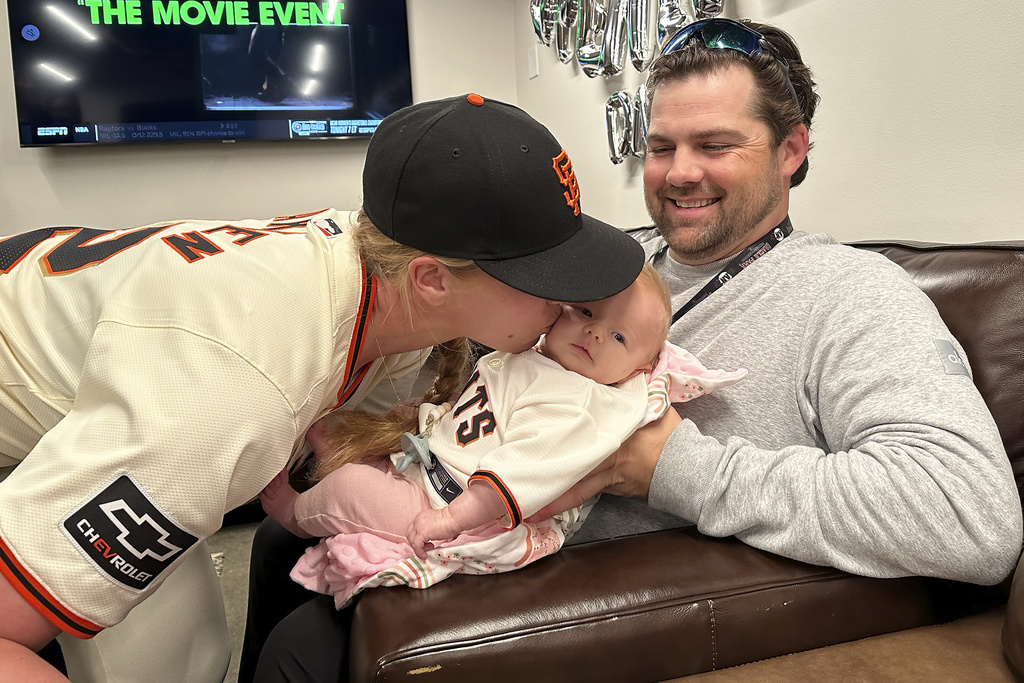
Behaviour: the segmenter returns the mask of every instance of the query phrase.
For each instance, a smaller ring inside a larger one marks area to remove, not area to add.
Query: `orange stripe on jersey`
[[[19,594],[43,616],[61,630],[81,639],[88,639],[98,634],[103,628],[75,615],[65,608],[40,585],[17,560],[4,541],[0,538],[0,571]]]
[[[369,363],[356,371],[354,367],[357,358],[364,343],[368,330],[369,317],[374,305],[376,292],[376,281],[372,274],[368,272],[364,263],[360,261],[362,280],[361,300],[358,317],[350,340],[343,382],[337,396],[338,400],[335,406],[330,410],[335,410],[344,404],[354,393],[369,370]]]
[[[310,212],[274,217],[267,225],[268,228],[283,227],[298,227],[307,223],[309,218],[325,212],[331,209],[326,208]]]
[[[475,480],[484,482],[488,484],[498,493],[508,512],[511,522],[510,528],[514,528],[522,523],[522,515],[521,510],[514,496],[498,475],[493,472],[484,470],[479,470],[469,477],[470,482]]]

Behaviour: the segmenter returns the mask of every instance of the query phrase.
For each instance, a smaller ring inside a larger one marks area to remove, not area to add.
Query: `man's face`
[[[645,199],[650,216],[669,244],[672,255],[680,262],[692,264],[706,263],[732,255],[781,222],[788,210],[788,190],[792,164],[793,144],[774,148],[766,125],[752,116],[750,103],[755,85],[750,71],[740,66],[732,66],[708,75],[663,83],[657,88],[653,98],[644,171]]]

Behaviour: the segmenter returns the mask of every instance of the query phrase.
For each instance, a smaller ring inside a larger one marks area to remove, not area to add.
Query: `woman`
[[[417,371],[434,343],[467,336],[496,349],[517,352],[531,347],[558,317],[558,302],[602,299],[627,287],[642,269],[643,253],[626,235],[581,213],[575,175],[566,153],[545,128],[517,108],[471,95],[415,105],[384,119],[369,145],[363,178],[363,217],[353,229],[327,212],[258,224],[168,224],[115,233],[65,228],[37,231],[0,240],[0,327],[6,339],[0,358],[0,455],[15,468],[0,486],[0,630],[0,668],[21,680],[63,680],[32,653],[62,631],[86,638],[122,620],[131,608],[146,599],[200,542],[218,529],[223,512],[250,499],[302,452],[307,427],[328,412],[363,400],[378,383],[386,387]]]

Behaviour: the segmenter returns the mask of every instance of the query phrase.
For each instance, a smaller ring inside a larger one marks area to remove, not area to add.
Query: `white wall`
[[[360,200],[360,180],[366,141],[313,141],[308,144],[280,142],[210,142],[110,147],[79,147],[60,149],[18,148],[6,1],[0,4],[0,234],[11,234],[45,225],[73,224],[108,228],[125,227],[174,218],[195,217],[220,218],[265,217],[326,207],[356,208]],[[415,100],[424,100],[473,91],[508,101],[515,101],[511,3],[507,0],[408,0]]]
[[[1024,25],[1024,1],[989,0],[982,11],[922,0],[727,0],[725,15],[775,23],[793,34],[817,77],[822,101],[815,124],[811,171],[806,182],[794,191],[792,214],[800,229],[830,231],[841,239],[897,238],[937,241],[1024,239],[1016,202],[1024,186],[1024,52],[1013,41],[1017,26]],[[111,148],[19,149],[16,138],[6,5],[0,2],[0,235],[62,222],[115,228],[178,217],[258,217],[330,206],[356,207],[365,142],[337,141],[310,144],[264,143],[205,143]],[[547,124],[573,157],[587,212],[622,227],[648,223],[641,196],[641,165],[636,159],[615,167],[608,161],[603,109],[607,96],[620,89],[635,90],[641,79],[629,66],[625,75],[612,79],[588,79],[574,66],[559,64],[552,48],[538,47],[539,77],[528,78],[528,54],[537,43],[529,21],[529,0],[409,0],[415,99],[421,100],[472,91],[516,103]]]
[[[842,240],[884,238],[959,242],[1024,238],[1024,225],[1017,206],[1024,186],[1024,51],[1013,41],[1024,23],[1024,1],[990,0],[973,12],[967,4],[946,4],[923,0],[727,0],[724,16],[753,19],[777,25],[793,34],[818,82],[821,101],[812,135],[816,143],[807,180],[794,191],[791,213],[799,229],[830,231]],[[552,48],[540,48],[540,77],[531,80],[527,73],[528,52],[537,43],[529,23],[529,0],[516,0],[516,81],[520,105],[548,124],[572,155],[581,183],[584,210],[621,226],[648,223],[640,192],[642,167],[633,161],[614,167],[607,159],[602,105],[610,93],[636,87],[637,73],[605,81],[588,79],[576,67],[559,64]]]

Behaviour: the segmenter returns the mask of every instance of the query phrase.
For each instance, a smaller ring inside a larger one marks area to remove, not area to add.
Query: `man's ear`
[[[430,307],[436,307],[445,303],[452,292],[452,276],[449,270],[432,256],[420,256],[412,260],[408,265],[409,285],[410,293],[413,299],[423,305]]]
[[[790,178],[798,169],[808,154],[809,146],[809,132],[804,124],[797,124],[790,132],[779,147],[779,164],[784,176]]]

